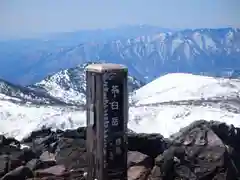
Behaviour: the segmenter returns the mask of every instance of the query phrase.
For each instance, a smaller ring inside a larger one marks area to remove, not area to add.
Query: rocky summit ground
[[[209,122],[201,120],[193,123],[179,132],[173,135],[168,139],[163,138],[160,134],[139,134],[129,133],[128,137],[129,141],[128,164],[128,180],[235,180],[240,179],[240,129],[218,122],[213,121]],[[86,137],[85,128],[77,128],[79,129],[62,131],[58,130],[53,132],[51,129],[44,129],[34,132],[28,137],[19,142],[13,138],[7,138],[0,135],[0,174],[1,180],[23,180],[27,179],[62,180],[84,180],[87,169],[85,142]]]

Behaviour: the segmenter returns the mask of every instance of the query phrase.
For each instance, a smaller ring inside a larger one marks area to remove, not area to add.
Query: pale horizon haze
[[[85,29],[110,28],[126,25],[144,24],[157,26],[165,28],[207,28],[230,27],[228,26],[239,28],[240,26],[240,0],[147,0],[63,0],[0,0],[0,38],[25,37],[31,36],[34,34],[61,32],[67,32],[81,30]]]

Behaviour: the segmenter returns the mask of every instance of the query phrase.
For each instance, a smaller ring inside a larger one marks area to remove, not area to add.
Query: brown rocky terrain
[[[159,134],[139,134],[129,133],[128,138],[129,142],[128,163],[128,180],[237,180],[240,176],[240,129],[221,123],[213,121],[211,123],[201,120],[193,123],[179,132],[166,139]],[[0,176],[1,180],[23,180],[27,179],[56,180],[85,180],[87,168],[85,142],[86,137],[85,128],[77,128],[79,129],[62,131],[61,130],[53,131],[50,129],[43,129],[38,131],[32,132],[30,136],[24,139],[20,142],[12,138],[6,138],[4,135],[0,136]]]

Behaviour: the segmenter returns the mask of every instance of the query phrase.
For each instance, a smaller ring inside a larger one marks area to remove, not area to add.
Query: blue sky
[[[240,27],[240,0],[0,0],[0,37],[22,37],[29,36],[36,33],[45,33],[54,32],[73,31],[83,29],[108,28],[124,25],[139,24],[147,24],[170,28],[179,28],[222,27],[229,26]]]

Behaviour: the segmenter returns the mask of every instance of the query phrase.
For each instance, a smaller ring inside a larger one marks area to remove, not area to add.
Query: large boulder
[[[28,167],[24,166],[20,166],[16,168],[4,175],[1,179],[2,180],[25,180],[25,179],[34,177],[33,173]]]
[[[162,135],[158,134],[146,134],[142,133],[138,134],[134,133],[129,133],[128,136],[128,150],[133,151],[138,151],[148,155],[151,157],[155,158],[158,154],[162,153],[168,146],[169,144],[168,140],[163,137]]]
[[[29,149],[21,149],[20,142],[12,138],[7,138],[3,136],[1,136],[0,147],[0,177],[13,170],[18,167],[23,165],[31,159],[36,157],[34,152]]]
[[[172,136],[172,143],[168,149],[166,150],[155,159],[155,165],[152,171],[150,179],[153,180],[174,180],[178,179],[195,180],[234,180],[240,177],[239,170],[240,170],[240,166],[234,162],[239,161],[239,150],[238,153],[234,147],[234,142],[239,144],[240,140],[237,134],[233,135],[230,139],[229,136],[231,131],[227,131],[231,128],[225,124],[214,122],[196,121]],[[232,144],[227,144],[225,143],[231,139]],[[232,132],[237,132],[236,130]]]
[[[147,178],[151,171],[151,169],[153,166],[153,159],[147,155],[141,153],[137,151],[129,151],[128,154],[128,180],[144,180]]]

